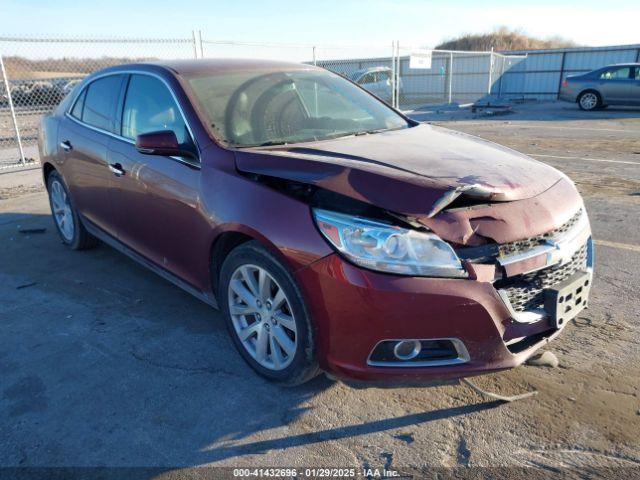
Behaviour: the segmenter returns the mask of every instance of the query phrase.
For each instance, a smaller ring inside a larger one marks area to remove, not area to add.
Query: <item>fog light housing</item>
[[[471,359],[463,342],[456,338],[442,338],[440,339],[392,339],[380,341],[373,349],[367,361],[369,366],[394,367],[421,367],[454,365],[467,362]]]
[[[397,342],[393,349],[393,353],[398,360],[405,361],[410,360],[418,356],[422,348],[420,341],[416,340],[403,340],[398,342]]]

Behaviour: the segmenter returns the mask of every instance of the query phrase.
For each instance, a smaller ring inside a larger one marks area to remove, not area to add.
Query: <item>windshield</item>
[[[305,142],[410,127],[409,123],[385,104],[336,74],[322,70],[255,71],[230,72],[187,78],[215,137],[235,147],[245,147]]]

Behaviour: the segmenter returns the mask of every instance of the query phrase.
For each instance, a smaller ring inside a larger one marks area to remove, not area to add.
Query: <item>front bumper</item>
[[[442,381],[508,369],[521,364],[537,349],[560,332],[544,319],[532,324],[517,323],[491,283],[464,279],[441,279],[397,276],[365,270],[348,263],[336,254],[333,254],[296,273],[306,297],[316,329],[316,345],[321,368],[339,378],[364,381],[389,381],[410,382],[416,380]],[[463,343],[468,353],[468,361],[451,365],[421,367],[407,366],[388,367],[372,366],[367,361],[373,348],[383,339],[404,339],[457,338]],[[532,343],[516,353],[511,352],[505,338],[528,338]]]
[[[439,382],[512,368],[522,363],[539,348],[560,333],[567,323],[547,313],[548,296],[557,285],[562,285],[582,270],[590,285],[593,265],[593,251],[590,225],[585,211],[581,209],[540,244],[523,251],[518,251],[518,242],[502,245],[510,251],[496,260],[508,276],[499,282],[489,278],[451,279],[401,276],[370,271],[350,264],[337,254],[330,255],[297,272],[296,276],[305,294],[316,330],[316,346],[321,367],[334,376],[349,380],[384,383],[392,381],[408,384],[418,381]],[[370,355],[379,342],[403,339],[429,340],[446,339],[456,345],[458,356],[445,361],[417,363],[402,362],[394,364],[371,361]],[[579,304],[573,305],[577,312],[587,304],[588,290],[585,286]]]

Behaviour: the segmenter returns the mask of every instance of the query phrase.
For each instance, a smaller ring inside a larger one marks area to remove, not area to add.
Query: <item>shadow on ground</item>
[[[317,428],[318,419],[326,418],[314,398],[344,387],[321,376],[301,387],[286,390],[262,380],[247,367],[232,346],[219,313],[104,245],[77,253],[61,245],[49,215],[2,213],[0,217],[0,309],[0,461],[3,466],[105,466],[184,467],[305,446],[450,418],[495,407],[495,402],[442,409],[387,418],[382,410],[379,419],[337,427]],[[305,417],[311,413],[315,419],[315,428],[307,428]]]

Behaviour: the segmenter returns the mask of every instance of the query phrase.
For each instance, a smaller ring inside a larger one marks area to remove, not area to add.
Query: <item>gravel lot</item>
[[[487,401],[463,385],[425,389],[355,390],[322,377],[301,388],[285,389],[263,382],[243,363],[227,336],[220,314],[104,245],[78,254],[63,248],[55,233],[38,170],[0,174],[0,385],[0,466],[133,466],[160,467],[150,477],[170,477],[180,468],[205,465],[263,467],[267,466],[384,468],[407,470],[416,468],[459,467],[458,473],[473,472],[466,467],[541,467],[549,473],[569,467],[602,475],[602,467],[630,468],[622,478],[640,474],[640,331],[637,313],[640,303],[640,110],[613,109],[585,114],[569,104],[519,105],[511,115],[487,117],[463,112],[438,111],[415,114],[417,118],[487,138],[529,154],[569,174],[585,197],[596,240],[596,274],[590,307],[547,347],[559,357],[559,368],[524,366],[508,372],[475,379],[485,389],[510,394],[538,389],[538,396],[508,405]],[[45,233],[20,234],[20,229],[47,228]]]

